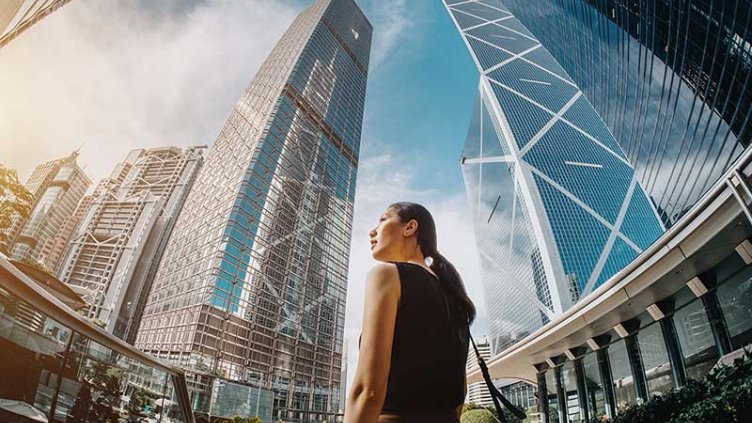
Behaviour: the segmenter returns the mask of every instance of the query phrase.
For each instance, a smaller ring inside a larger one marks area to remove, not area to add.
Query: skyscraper
[[[488,1],[455,3],[447,0],[447,6],[481,73],[478,98],[463,154],[462,164],[469,200],[473,209],[488,311],[492,351],[497,353],[534,331],[599,286],[649,246],[664,231],[661,221],[634,174],[634,170],[607,127],[578,87],[531,33],[498,2]]]
[[[5,0],[0,5],[0,48],[7,44],[13,39],[43,18],[69,2],[71,0]]]
[[[111,175],[100,183],[96,195],[85,210],[76,210],[85,216],[71,239],[60,274],[62,279],[87,301],[86,313],[89,318],[102,320],[106,330],[121,338],[132,342],[140,320],[139,304],[144,301],[167,238],[203,160],[203,147],[194,147],[184,150],[174,147],[163,147],[146,150],[140,149],[131,151],[124,162],[115,167]]]
[[[465,402],[472,403],[486,407],[494,405],[491,395],[485,382],[478,382],[467,385],[467,394]],[[487,338],[475,342],[482,359],[487,362],[491,357],[491,346]],[[479,363],[475,351],[471,344],[468,354],[466,366],[467,373],[471,373],[479,369]]]
[[[64,247],[55,241],[57,234],[63,229],[66,218],[74,212],[79,202],[91,184],[91,180],[77,164],[78,151],[74,151],[69,157],[48,162],[38,166],[30,177],[26,185],[29,190],[34,196],[34,204],[28,220],[19,223],[20,229],[11,250],[12,257],[17,260],[38,263],[50,270],[55,269],[60,252]]]
[[[354,195],[372,30],[371,25],[353,0],[318,0],[297,17],[269,55],[236,105],[210,151],[171,236],[148,298],[136,344],[142,350],[189,367],[208,365],[209,371],[229,379],[258,385],[275,391],[275,416],[288,421],[309,421],[338,411],[347,272]]]
[[[608,126],[664,220],[669,226],[693,206],[752,142],[752,4],[747,0],[686,1],[678,3],[665,0],[642,2],[576,0],[568,2],[505,0],[504,3],[519,20],[528,27],[577,84]]]

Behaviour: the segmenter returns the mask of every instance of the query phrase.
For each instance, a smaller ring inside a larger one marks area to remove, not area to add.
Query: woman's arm
[[[344,423],[373,423],[377,421],[385,399],[391,360],[391,355],[397,310],[400,294],[400,282],[396,265],[383,263],[376,266],[367,275],[364,315],[358,364],[354,380],[347,399]]]

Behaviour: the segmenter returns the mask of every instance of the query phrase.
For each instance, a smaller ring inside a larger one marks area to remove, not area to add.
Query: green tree
[[[470,402],[463,405],[462,415],[464,419],[465,414],[477,410],[483,410],[488,412],[495,419],[492,421],[498,421],[498,415],[494,406],[485,407],[476,403]],[[513,423],[520,423],[521,421],[508,410],[504,409],[504,415],[506,419],[506,422]],[[486,421],[487,417],[482,417],[487,415],[487,413],[483,412],[481,413],[472,413],[471,416],[473,417],[468,417],[469,421]],[[482,420],[475,420],[480,419]]]
[[[129,421],[137,422],[141,417],[145,417],[147,415],[143,412],[147,397],[142,390],[137,390],[131,395],[128,407],[128,411]]]
[[[23,219],[27,219],[30,215],[33,201],[33,196],[20,182],[15,169],[8,168],[0,163],[0,244],[9,242],[8,231],[12,225],[14,216],[18,216]],[[1,252],[7,253],[5,250]]]
[[[85,423],[89,421],[90,411],[93,402],[90,388],[84,383],[79,390],[75,401],[70,413],[69,421],[73,423]]]

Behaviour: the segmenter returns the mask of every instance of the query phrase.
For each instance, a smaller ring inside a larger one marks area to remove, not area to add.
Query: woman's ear
[[[407,237],[411,236],[416,233],[416,232],[418,228],[418,222],[414,219],[410,219],[412,220],[408,221],[403,231],[403,235]]]

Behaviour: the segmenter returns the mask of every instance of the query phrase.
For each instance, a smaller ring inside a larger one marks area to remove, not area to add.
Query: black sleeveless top
[[[420,266],[409,263],[396,263],[400,277],[401,295],[396,318],[390,370],[386,396],[382,412],[387,413],[434,411],[451,411],[464,402],[465,392],[465,372],[469,339],[469,328],[444,292],[439,279]]]

